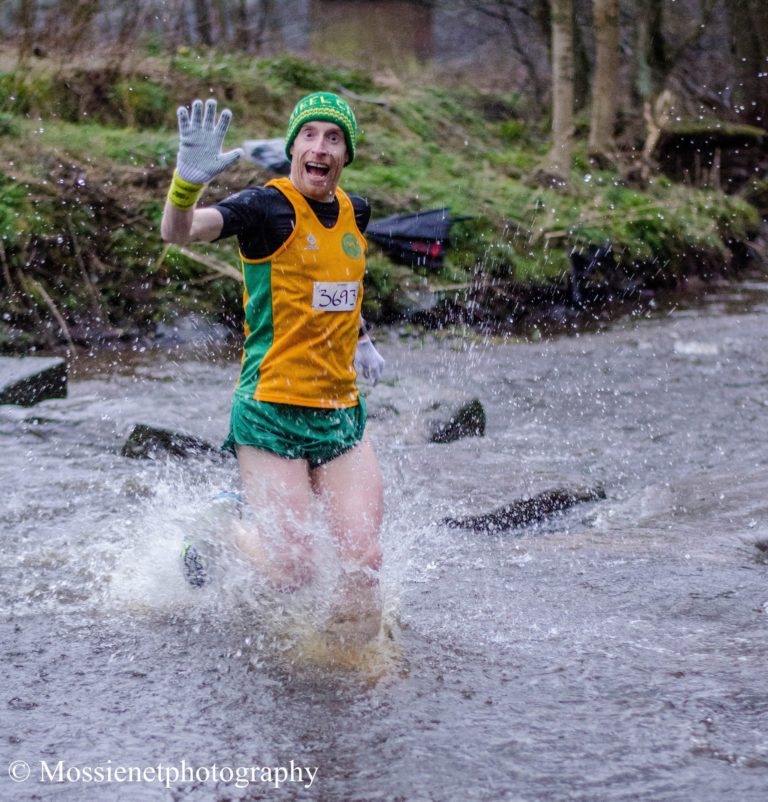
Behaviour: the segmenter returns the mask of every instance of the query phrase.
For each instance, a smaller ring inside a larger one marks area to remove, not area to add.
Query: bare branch
[[[214,257],[194,251],[188,248],[181,246],[173,246],[176,251],[187,258],[213,270],[222,276],[242,282],[243,278],[241,272],[237,270],[230,265]],[[158,266],[167,252],[167,247],[158,261]]]
[[[40,282],[28,276],[23,278],[27,286],[27,290],[31,287],[33,295],[37,295],[42,299],[56,321],[60,328],[71,349],[75,350],[74,342],[66,322],[64,318],[59,311],[51,297]]]

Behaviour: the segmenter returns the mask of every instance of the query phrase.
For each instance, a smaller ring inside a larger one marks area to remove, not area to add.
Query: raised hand
[[[204,109],[202,100],[193,100],[191,116],[185,107],[179,107],[177,111],[180,137],[180,145],[177,158],[177,170],[179,177],[188,182],[195,184],[207,183],[239,159],[243,152],[240,148],[225,153],[221,152],[223,141],[230,123],[232,115],[230,109],[223,109],[216,123],[217,100],[207,99]]]

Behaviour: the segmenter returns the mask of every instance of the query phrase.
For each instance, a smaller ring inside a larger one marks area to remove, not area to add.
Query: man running
[[[355,381],[358,374],[377,383],[385,363],[368,337],[360,314],[366,245],[363,234],[371,213],[364,199],[346,194],[338,185],[344,167],[354,159],[357,135],[355,115],[344,98],[320,91],[299,100],[289,119],[285,148],[291,163],[290,175],[257,187],[249,187],[213,206],[196,206],[204,185],[235,162],[243,151],[220,151],[232,115],[225,109],[216,121],[216,100],[193,101],[191,116],[184,107],[178,109],[180,141],[177,163],[160,226],[163,241],[179,244],[238,236],[244,281],[245,332],[241,371],[231,410],[230,432],[224,446],[236,453],[247,502],[273,521],[275,531],[249,531],[239,537],[238,546],[279,589],[295,589],[311,580],[314,573],[312,534],[313,498],[321,497],[347,585],[377,590],[382,557],[379,534],[383,513],[382,478],[373,446],[365,433],[366,410]]]

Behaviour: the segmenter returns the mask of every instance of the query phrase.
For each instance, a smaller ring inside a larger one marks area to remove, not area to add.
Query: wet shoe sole
[[[193,544],[188,543],[183,546],[182,556],[184,575],[188,583],[194,587],[201,587],[205,585],[208,578],[202,558],[200,554]]]

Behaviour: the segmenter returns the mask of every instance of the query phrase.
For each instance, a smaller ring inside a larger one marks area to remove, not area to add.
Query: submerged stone
[[[431,443],[447,443],[471,436],[485,436],[486,418],[484,407],[478,399],[474,399],[459,408],[447,422],[433,424],[430,436]]]
[[[757,552],[755,556],[756,561],[760,563],[768,564],[768,539],[766,540],[759,540],[754,543],[754,547]]]
[[[67,362],[61,357],[0,357],[0,404],[14,404],[24,406],[31,406],[48,399],[67,398]]]
[[[577,504],[606,498],[604,489],[599,486],[577,488],[558,488],[544,491],[532,497],[520,499],[492,511],[475,516],[460,518],[446,518],[443,522],[447,527],[467,529],[477,532],[496,532],[523,527],[544,520]]]
[[[224,456],[219,448],[212,444],[193,435],[143,424],[136,424],[125,443],[121,452],[124,457],[152,459],[164,455],[182,458],[201,455]]]

